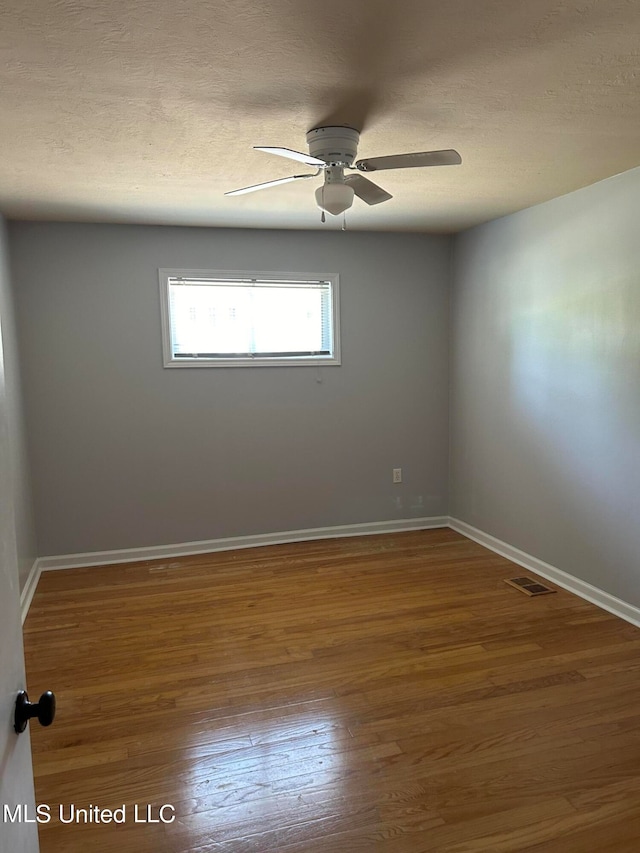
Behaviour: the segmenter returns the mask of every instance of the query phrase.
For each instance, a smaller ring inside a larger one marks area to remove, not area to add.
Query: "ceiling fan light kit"
[[[344,212],[352,206],[355,194],[353,187],[345,183],[326,183],[315,190],[315,195],[317,206],[322,210],[336,216]]]
[[[336,216],[351,208],[355,195],[369,205],[379,204],[392,198],[390,194],[361,174],[344,176],[345,169],[364,172],[394,169],[461,164],[462,160],[458,152],[452,149],[385,156],[355,161],[361,133],[351,127],[341,126],[324,126],[310,129],[305,136],[309,149],[309,155],[282,147],[254,146],[258,150],[295,160],[316,168],[316,172],[288,177],[262,183],[229,192],[224,195],[241,195],[265,188],[302,179],[313,178],[324,172],[324,183],[315,192],[316,203],[320,209]]]

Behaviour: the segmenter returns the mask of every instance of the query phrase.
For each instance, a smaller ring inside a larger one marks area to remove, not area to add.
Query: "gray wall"
[[[446,514],[448,502],[448,294],[451,238],[333,232],[280,232],[67,224],[11,223],[12,266],[19,316],[40,555],[86,552],[400,518]],[[341,280],[342,367],[163,369],[157,272],[159,267],[338,272]],[[392,486],[392,467],[403,467],[404,484]]]
[[[24,587],[28,575],[38,554],[32,511],[30,476],[23,412],[21,380],[12,289],[10,283],[7,235],[4,219],[0,216],[0,320],[2,328],[2,347],[3,351],[9,444],[11,463],[11,483],[2,485],[11,489],[10,497],[13,504],[20,588]]]
[[[451,481],[451,515],[640,607],[640,175],[638,169],[458,236],[455,243],[455,288],[452,300]]]

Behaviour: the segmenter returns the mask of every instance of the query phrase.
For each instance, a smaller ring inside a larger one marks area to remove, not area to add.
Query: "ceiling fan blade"
[[[266,182],[227,192],[223,195],[228,196],[235,196],[249,193],[266,188],[291,182],[296,180],[316,177],[320,172],[315,172],[317,173],[309,174],[297,175]]]
[[[301,162],[306,164],[320,167],[324,167],[326,163],[318,158],[286,148],[276,147],[254,146],[255,150],[260,150],[264,152],[274,154]]]
[[[361,175],[356,174],[345,177],[345,183],[351,186],[358,197],[370,205],[374,205],[391,199],[393,196],[368,179]]]
[[[361,171],[370,171],[431,166],[453,165],[462,164],[462,159],[459,153],[452,149],[394,155],[358,160],[354,166]]]

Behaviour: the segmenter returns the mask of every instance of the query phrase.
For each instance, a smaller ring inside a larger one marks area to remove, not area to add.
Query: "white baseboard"
[[[158,546],[42,557],[36,561],[40,571],[97,566],[120,563],[172,558],[220,551],[331,538],[349,537],[448,527],[448,516],[437,517],[404,519],[298,530],[251,535]]]
[[[640,609],[598,588],[536,558],[458,519],[450,518],[449,525],[452,529],[516,564],[521,566],[634,625],[640,627]]]
[[[21,595],[22,622],[25,620],[42,571],[106,565],[120,563],[172,558],[220,551],[332,538],[337,538],[449,527],[459,533],[523,567],[640,628],[640,609],[600,589],[530,555],[456,518],[441,516],[426,518],[405,519],[279,532],[149,547],[42,557],[35,561]]]
[[[22,590],[20,596],[21,615],[22,625],[25,621],[41,574],[41,568],[37,559],[33,565],[30,571],[23,589]]]

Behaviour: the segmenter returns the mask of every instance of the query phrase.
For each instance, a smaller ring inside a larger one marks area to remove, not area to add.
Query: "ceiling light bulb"
[[[327,183],[317,189],[315,193],[316,202],[319,208],[328,212],[333,215],[338,215],[342,213],[352,206],[354,197],[354,191],[352,187],[343,183]]]

